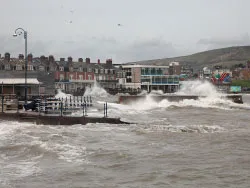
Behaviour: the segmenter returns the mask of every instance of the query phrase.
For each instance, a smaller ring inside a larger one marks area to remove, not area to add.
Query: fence
[[[93,104],[91,96],[85,96],[87,97],[79,96],[67,98],[60,98],[42,97],[31,100],[33,101],[25,105],[23,101],[21,101],[17,98],[10,98],[5,96],[1,96],[1,101],[0,110],[2,113],[5,112],[15,112],[19,113],[19,109],[20,110],[24,108],[26,112],[27,110],[31,110],[38,113],[40,115],[46,115],[46,114],[59,116],[68,115],[72,114],[73,112],[80,111],[82,110],[83,114],[83,116],[87,116],[87,112],[89,107],[93,106]],[[104,117],[107,117],[107,103],[108,102],[104,103]]]

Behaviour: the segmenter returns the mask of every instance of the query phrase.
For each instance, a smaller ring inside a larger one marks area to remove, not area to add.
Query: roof
[[[11,84],[9,85],[18,84],[25,84],[25,79],[23,78],[0,78],[0,85],[2,84],[6,85]],[[35,78],[27,78],[27,84],[30,84],[28,85],[32,84],[37,85],[41,83]]]
[[[153,65],[146,65],[134,64],[132,65],[128,64],[124,64],[120,66],[122,66],[122,68],[169,68],[169,66],[165,66]]]

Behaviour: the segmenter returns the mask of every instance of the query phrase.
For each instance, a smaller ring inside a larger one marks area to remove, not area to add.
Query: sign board
[[[241,86],[230,86],[230,92],[236,92],[234,93],[238,92],[241,92]]]

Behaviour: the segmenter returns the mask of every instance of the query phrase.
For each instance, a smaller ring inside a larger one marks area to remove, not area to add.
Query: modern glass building
[[[145,65],[124,65],[123,64],[122,69],[125,73],[125,77],[124,86],[126,88],[130,88],[147,90],[149,92],[153,90],[161,90],[164,92],[174,92],[178,90],[179,88],[179,75],[169,75],[169,67],[167,66]]]

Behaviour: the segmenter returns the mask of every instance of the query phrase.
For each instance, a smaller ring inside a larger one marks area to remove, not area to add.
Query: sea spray
[[[59,89],[57,91],[57,95],[56,93],[55,98],[65,98],[63,99],[67,98],[70,99],[68,98],[73,97],[73,95],[69,94],[67,94],[63,92]]]
[[[186,81],[182,82],[180,89],[176,94],[183,95],[195,95],[209,97],[218,97],[222,95],[217,91],[216,87],[209,82],[207,81],[195,80],[197,81]]]
[[[105,89],[103,88],[95,81],[94,85],[91,87],[86,87],[85,94],[84,92],[84,96],[88,96],[97,97],[107,98],[109,95]]]

